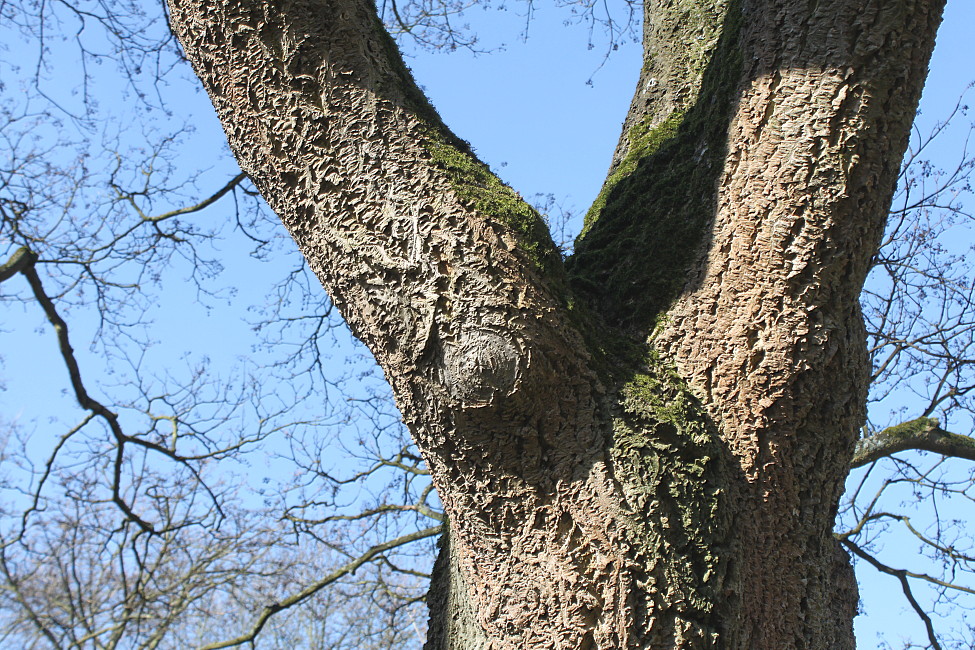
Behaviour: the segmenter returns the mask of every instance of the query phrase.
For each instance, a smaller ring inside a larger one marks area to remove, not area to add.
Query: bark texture
[[[336,304],[384,369],[403,415],[430,467],[450,522],[432,585],[429,649],[762,648],[851,648],[856,595],[848,560],[831,539],[832,518],[865,406],[865,354],[857,296],[880,233],[941,12],[939,1],[647,0],[644,69],[603,191],[589,214],[574,257],[564,266],[538,215],[448,132],[416,86],[368,0],[170,0],[172,25],[209,93],[240,163],[284,222]]]
[[[929,1],[769,3],[750,12],[743,33],[744,74],[730,126],[728,151],[717,189],[717,205],[708,250],[696,264],[656,340],[699,396],[717,421],[747,483],[736,508],[747,543],[742,561],[742,608],[750,622],[742,631],[744,647],[839,647],[851,631],[831,629],[837,591],[845,589],[833,581],[835,549],[829,535],[855,440],[865,416],[868,364],[858,298],[873,253],[880,240],[892,190],[916,107],[941,10]]]

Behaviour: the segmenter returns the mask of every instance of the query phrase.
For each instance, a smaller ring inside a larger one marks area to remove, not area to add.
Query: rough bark
[[[851,648],[856,596],[847,558],[831,538],[832,519],[864,410],[865,354],[857,296],[880,233],[942,7],[938,1],[649,0],[646,4],[645,65],[605,188],[590,212],[575,255],[564,268],[537,214],[475,159],[465,144],[448,132],[416,87],[369,2],[361,0],[170,0],[173,27],[210,94],[237,158],[283,221],[357,335],[373,350],[432,474],[451,523],[432,587],[430,648]]]
[[[618,322],[648,339],[702,402],[735,462],[739,477],[731,501],[743,554],[737,559],[741,618],[732,647],[842,647],[852,645],[850,625],[856,598],[838,599],[853,578],[836,566],[837,550],[829,536],[835,507],[864,412],[867,365],[857,297],[879,238],[943,6],[928,2],[732,2],[699,91],[661,89],[646,77],[665,78],[674,67],[693,65],[693,55],[646,66],[631,111],[630,138],[623,137],[615,165],[640,146],[639,129],[646,123],[665,133],[639,154],[639,167],[613,188],[601,212],[593,213],[575,266],[596,295],[610,296]],[[647,7],[668,21],[675,8],[712,8],[711,4],[677,2]],[[729,78],[735,82],[724,121],[717,117],[714,106]],[[607,258],[649,260],[640,274],[606,264]],[[644,191],[655,183],[636,176],[663,177],[685,180]],[[664,117],[646,106],[669,105],[675,117]],[[677,20],[709,41],[711,31]],[[642,198],[648,205],[637,223],[632,214]]]
[[[856,437],[865,417],[868,364],[858,298],[872,255],[879,243],[891,195],[919,97],[941,12],[939,2],[878,0],[873,2],[768,3],[752,12],[743,31],[744,74],[730,128],[729,149],[717,189],[717,207],[706,255],[696,264],[657,341],[721,424],[722,436],[737,459],[747,484],[735,508],[748,541],[742,561],[742,608],[748,619],[746,647],[784,647],[801,638],[803,647],[841,647],[824,641],[851,630],[832,630],[834,544],[829,537]]]

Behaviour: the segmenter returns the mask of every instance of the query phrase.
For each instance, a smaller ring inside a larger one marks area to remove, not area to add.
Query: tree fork
[[[355,333],[370,347],[391,383],[401,412],[428,464],[451,523],[432,587],[430,648],[851,648],[856,596],[848,561],[831,538],[832,519],[864,410],[866,360],[857,297],[879,237],[943,5],[939,2],[687,0],[646,2],[644,69],[606,185],[589,215],[575,255],[564,269],[537,215],[449,133],[416,87],[369,1],[361,0],[170,0],[173,27],[213,101],[237,158],[283,221]]]

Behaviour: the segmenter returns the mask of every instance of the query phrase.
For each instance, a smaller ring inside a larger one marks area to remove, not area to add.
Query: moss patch
[[[658,125],[644,123],[635,125],[628,134],[630,146],[625,159],[610,177],[586,216],[585,228],[576,243],[576,252],[567,262],[573,288],[592,301],[596,309],[611,323],[639,335],[647,335],[686,284],[686,272],[702,249],[716,207],[717,189],[727,149],[728,125],[742,68],[739,40],[741,16],[737,2],[727,12],[722,35],[703,77],[697,103],[674,113]]]
[[[937,429],[940,421],[934,418],[921,417],[913,420],[889,427],[883,430],[880,434],[892,438],[913,438],[919,434],[928,431]]]
[[[561,264],[561,257],[540,214],[515,191],[505,184],[471,153],[445,141],[439,134],[431,134],[424,144],[434,164],[446,172],[458,197],[465,206],[497,221],[509,227],[516,235],[519,245],[533,264],[543,271],[551,271],[553,266]]]
[[[672,114],[662,123],[652,128],[645,124],[639,124],[629,131],[628,138],[631,146],[618,167],[606,180],[600,192],[584,218],[584,225],[579,237],[583,238],[605,209],[609,197],[618,183],[636,171],[638,165],[641,160],[656,153],[665,143],[674,139],[686,114],[684,110]]]
[[[595,301],[599,308],[614,324],[633,325],[646,334],[659,313],[663,312],[685,284],[686,271],[697,252],[714,211],[716,184],[724,149],[719,143],[703,142],[686,128],[688,117],[677,113],[663,124],[642,134],[640,147],[633,146],[626,162],[608,181],[586,218],[586,228],[577,245],[569,266],[574,285]],[[706,150],[713,146],[718,150],[712,152]]]
[[[728,474],[728,465],[719,439],[709,426],[700,405],[674,369],[669,367],[654,353],[643,359],[620,389],[621,414],[614,425],[614,444],[611,450],[613,471],[630,512],[626,520],[630,539],[645,559],[646,573],[642,578],[653,593],[658,594],[657,611],[704,622],[717,615],[729,568],[722,558],[733,537],[731,521],[724,503]]]
[[[476,158],[468,143],[455,136],[446,126],[426,96],[417,86],[409,69],[404,62],[398,47],[377,16],[374,25],[379,43],[393,67],[393,77],[382,81],[381,94],[391,98],[400,97],[398,102],[419,119],[423,125],[421,137],[432,162],[439,168],[446,172],[458,197],[465,206],[514,230],[520,247],[534,266],[543,271],[552,271],[554,266],[561,267],[561,255],[554,243],[541,215],[516,192],[504,183],[483,163]]]
[[[626,412],[644,420],[668,425],[688,436],[690,441],[695,444],[707,444],[711,439],[706,431],[697,401],[674,369],[664,364],[652,353],[653,364],[647,371],[636,373],[622,388],[622,404]]]

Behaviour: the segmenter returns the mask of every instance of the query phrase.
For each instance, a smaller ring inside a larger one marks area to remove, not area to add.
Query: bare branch
[[[7,262],[0,267],[0,282],[5,281],[28,267],[33,265],[37,260],[37,255],[26,247],[21,247],[16,251]]]
[[[896,453],[909,450],[933,452],[952,457],[975,461],[975,440],[969,437],[944,430],[937,419],[924,417],[886,428],[880,432],[863,438],[858,442],[852,463],[852,468],[862,467],[881,458],[888,457]]]
[[[354,573],[359,567],[385,552],[409,543],[441,534],[442,526],[431,527],[373,546],[357,558],[337,569],[318,581],[287,598],[264,607],[256,622],[248,633],[230,640],[211,644],[201,647],[200,650],[214,650],[242,645],[253,642],[272,616],[298,604],[347,575]]]
[[[27,279],[36,298],[56,332],[60,351],[69,373],[71,383],[76,397],[80,405],[100,417],[108,426],[118,442],[114,467],[113,489],[113,500],[126,516],[143,530],[151,534],[156,532],[152,525],[136,514],[121,495],[121,474],[124,457],[124,442],[126,438],[118,421],[118,416],[100,402],[89,395],[82,381],[80,369],[68,336],[68,326],[58,312],[53,302],[46,292],[33,264],[28,264],[21,271]]]
[[[908,577],[924,577],[904,570],[894,569],[884,564],[865,551],[859,546],[848,539],[840,539],[841,543],[845,546],[855,555],[866,561],[879,571],[897,578],[907,599],[918,616],[924,623],[929,642],[934,650],[942,650],[930,616],[918,602],[914,595]]]

